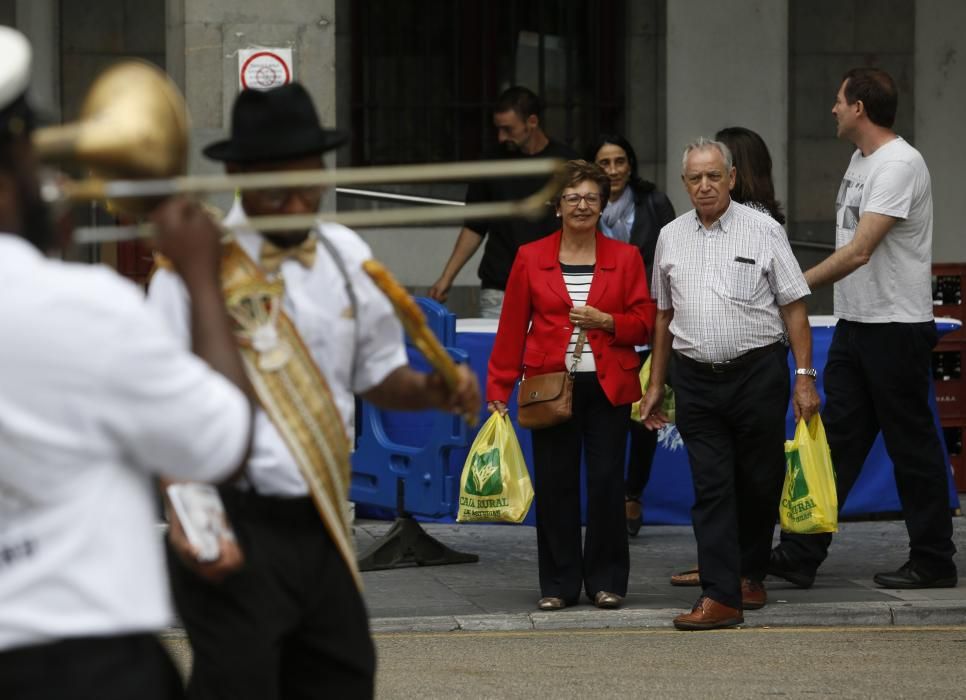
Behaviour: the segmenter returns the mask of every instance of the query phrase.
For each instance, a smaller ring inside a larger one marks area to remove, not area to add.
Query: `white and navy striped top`
[[[560,265],[566,287],[574,307],[584,306],[588,297],[594,273],[594,265],[570,265],[561,263]],[[577,371],[582,372],[596,371],[593,353],[590,347],[589,340],[585,340],[580,361],[577,367]],[[569,370],[573,362],[573,354],[579,330],[576,326],[572,333],[567,349],[565,360],[566,366]]]

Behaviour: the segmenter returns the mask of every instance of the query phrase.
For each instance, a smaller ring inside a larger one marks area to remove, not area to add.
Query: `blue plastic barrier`
[[[690,524],[690,508],[693,502],[693,488],[686,451],[675,427],[670,425],[661,432],[650,479],[643,497],[645,522],[653,524]],[[861,475],[843,507],[843,513],[846,517],[901,511],[892,466],[880,435],[874,444]],[[487,366],[497,322],[481,319],[461,319],[452,344],[463,350],[485,391]],[[455,495],[462,467],[476,431],[470,431],[462,443],[456,440],[446,443],[448,462],[438,467],[446,485],[449,501],[439,503],[440,514],[417,510],[411,511],[435,519],[452,522],[456,509]],[[440,414],[397,414],[391,417],[384,416],[384,421],[391,420],[400,439],[407,445],[433,445],[422,441]],[[818,388],[824,402],[821,371],[824,366],[834,326],[835,318],[816,316],[811,318],[813,337],[813,365],[819,369]],[[529,431],[518,427],[516,423],[516,401],[514,396],[509,406],[511,420],[517,428],[517,435],[532,474],[532,451]],[[950,508],[959,507],[959,501],[950,475]],[[941,333],[950,332],[958,326],[940,320],[937,324]],[[790,409],[787,418],[787,435],[792,435],[795,429]],[[532,508],[523,524],[535,524],[535,514]],[[384,461],[381,467],[383,473],[394,468],[392,463]],[[481,412],[481,422],[488,417],[484,406]],[[358,504],[371,502],[354,497]]]
[[[357,446],[352,458],[352,477],[349,498],[358,504],[392,509],[386,513],[359,508],[359,515],[390,517],[396,512],[398,481],[402,479],[404,490],[403,507],[406,513],[433,518],[450,517],[455,513],[459,474],[454,479],[449,468],[451,450],[468,445],[468,431],[464,422],[455,416],[439,412],[406,413],[382,410],[364,401],[360,401],[357,422]],[[456,347],[455,316],[434,300],[419,298],[417,302],[426,316],[428,325],[456,362],[466,362],[468,353]],[[428,369],[428,364],[419,351],[409,343],[407,337],[407,351],[411,365],[418,369]]]

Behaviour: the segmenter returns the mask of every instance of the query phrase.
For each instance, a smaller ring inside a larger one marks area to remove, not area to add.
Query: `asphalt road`
[[[794,698],[961,698],[966,696],[966,627],[918,628],[881,627],[863,628],[836,628],[746,629],[690,633],[667,630],[540,631],[528,632],[387,633],[375,635],[379,656],[377,697],[386,699],[479,698],[745,698],[765,697]]]

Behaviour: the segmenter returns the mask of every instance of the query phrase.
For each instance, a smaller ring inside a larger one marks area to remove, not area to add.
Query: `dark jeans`
[[[626,470],[625,493],[628,497],[636,498],[640,497],[649,480],[657,445],[658,431],[653,431],[636,421],[629,421],[630,444]],[[650,353],[646,350],[639,353],[642,367]]]
[[[269,498],[228,488],[221,490],[228,513],[247,558],[243,569],[219,584],[208,583],[186,569],[169,548],[169,562],[174,596],[194,651],[194,665],[188,688],[188,698],[211,698],[265,700],[331,697],[336,698],[371,698],[374,691],[375,656],[363,600],[341,555],[331,541],[310,499]]]
[[[613,406],[604,393],[594,372],[578,372],[575,378],[572,419],[560,425],[532,431],[534,465],[539,575],[541,595],[560,597],[572,605],[578,601],[582,586],[591,599],[600,590],[626,596],[629,571],[629,552],[623,505],[623,473],[629,405]],[[582,450],[585,457],[587,485],[586,536],[581,547],[580,466]]]
[[[934,322],[866,324],[840,320],[835,328],[824,373],[826,404],[822,414],[836,475],[839,506],[843,505],[880,430],[894,468],[898,492],[910,540],[910,560],[935,576],[955,573],[947,469],[929,400],[932,383],[931,351],[938,339]],[[782,533],[780,549],[802,568],[813,571],[825,560],[832,534],[794,535]]]
[[[169,656],[155,636],[147,633],[104,637],[76,638],[0,652],[0,698],[12,700],[85,700],[91,698],[102,700],[129,700],[133,698],[148,700],[177,700],[185,697],[181,680]]]
[[[790,392],[786,350],[779,346],[725,372],[714,373],[676,355],[672,355],[671,372],[676,399],[676,423],[688,453],[694,483],[695,503],[692,509],[692,519],[698,552],[698,562],[704,594],[727,606],[741,608],[740,577],[745,576],[760,582],[766,573],[784,476],[785,417]]]

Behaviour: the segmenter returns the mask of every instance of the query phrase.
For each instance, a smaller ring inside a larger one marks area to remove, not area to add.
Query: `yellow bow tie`
[[[261,267],[268,273],[274,273],[279,270],[284,260],[289,259],[298,260],[305,268],[311,268],[314,263],[316,255],[316,239],[314,233],[310,233],[308,237],[299,245],[286,248],[279,247],[268,240],[263,240],[260,251],[259,259]]]

